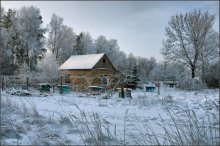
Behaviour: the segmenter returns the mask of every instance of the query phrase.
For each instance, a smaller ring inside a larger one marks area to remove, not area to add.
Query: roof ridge
[[[92,69],[100,60],[105,54],[106,53],[101,53],[99,54],[91,54],[77,55],[73,55],[69,57],[70,58],[66,60],[59,68],[60,69]]]
[[[89,55],[87,56],[92,55],[99,55],[103,54],[104,55],[106,53],[99,53],[97,54],[89,54],[77,55],[70,55],[73,56],[84,56]]]

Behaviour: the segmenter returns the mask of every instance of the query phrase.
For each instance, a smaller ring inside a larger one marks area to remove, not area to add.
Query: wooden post
[[[54,82],[52,86],[53,90],[53,93],[55,93],[55,88],[54,90],[55,86],[55,84]]]
[[[61,90],[60,88],[61,91],[61,95],[63,92],[63,76],[61,74],[60,78],[61,84]]]
[[[0,75],[0,101],[3,101],[1,100],[1,96],[2,84],[2,79]]]
[[[122,84],[121,89],[121,97],[124,98],[125,97],[124,88]]]
[[[1,89],[3,92],[4,88],[4,77],[0,78],[2,79],[1,82]]]
[[[160,85],[159,78],[157,78],[158,91],[158,95],[160,95]]]
[[[121,81],[121,97],[124,98],[125,96],[124,89],[124,85],[123,76],[121,76],[122,80]]]
[[[29,83],[29,79],[30,78],[26,77],[26,85],[28,91]]]

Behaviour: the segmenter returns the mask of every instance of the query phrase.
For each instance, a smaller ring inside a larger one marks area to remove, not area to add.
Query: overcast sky
[[[128,55],[131,51],[136,56],[147,57],[145,58],[155,57],[159,61],[163,60],[160,50],[162,46],[162,41],[165,37],[164,35],[165,31],[164,30],[171,16],[179,13],[183,13],[191,11],[195,9],[200,9],[203,11],[208,11],[212,14],[216,14],[216,21],[215,19],[214,29],[219,32],[219,1],[154,1],[156,2],[150,1],[95,1],[47,1],[1,1],[1,5],[7,10],[8,8],[19,9],[23,6],[28,6],[32,5],[39,8],[44,22],[44,27],[48,24],[53,13],[64,18],[64,24],[70,27],[72,27],[74,32],[79,33],[83,31],[86,32],[88,31],[95,40],[99,35],[103,35],[110,39],[110,38],[117,39],[120,49]]]

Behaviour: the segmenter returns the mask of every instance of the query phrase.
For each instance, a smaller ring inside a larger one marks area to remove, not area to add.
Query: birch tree
[[[48,42],[48,48],[53,52],[51,53],[55,54],[56,59],[58,59],[61,48],[61,44],[63,37],[62,38],[63,33],[62,28],[63,30],[63,18],[59,16],[58,16],[55,14],[53,14],[51,18],[51,20],[48,26],[49,35]]]
[[[16,12],[17,19],[16,23],[18,32],[19,41],[18,45],[20,46],[16,50],[17,59],[20,59],[22,64],[25,63],[29,66],[32,71],[36,68],[38,56],[45,52],[45,49],[43,48],[44,42],[44,34],[46,30],[46,29],[42,27],[42,22],[43,24],[42,18],[40,14],[40,10],[37,8],[33,6],[27,7],[25,6]]]
[[[214,23],[215,16],[214,15],[210,15],[208,12],[204,12],[204,13],[199,10],[195,10],[193,11],[188,13],[172,16],[168,24],[168,27],[165,28],[165,32],[166,37],[167,37],[165,41],[163,41],[163,47],[161,51],[165,58],[166,59],[171,61],[183,63],[189,67],[191,71],[191,77],[194,78],[195,76],[195,72],[198,67],[198,63],[209,31],[211,30]]]

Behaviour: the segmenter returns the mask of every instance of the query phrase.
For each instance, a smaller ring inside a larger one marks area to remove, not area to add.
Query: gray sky
[[[95,40],[99,35],[103,35],[110,39],[110,38],[117,39],[120,49],[128,55],[131,51],[136,56],[147,57],[145,58],[155,57],[159,61],[163,60],[160,50],[162,46],[162,41],[165,37],[165,29],[171,16],[179,13],[183,13],[191,11],[194,9],[200,9],[203,11],[208,11],[212,14],[216,14],[216,21],[215,19],[214,29],[219,33],[219,1],[154,1],[156,2],[150,1],[95,1],[46,1],[1,1],[1,5],[7,10],[8,8],[19,9],[24,5],[28,6],[32,5],[38,7],[41,11],[45,27],[48,24],[53,13],[64,18],[64,24],[70,27],[72,27],[74,32],[79,33],[83,31],[87,32],[88,31]]]

